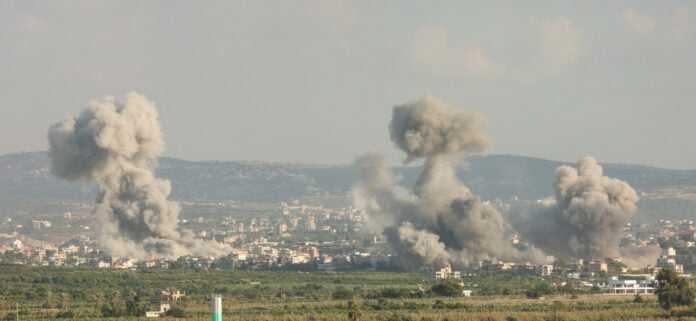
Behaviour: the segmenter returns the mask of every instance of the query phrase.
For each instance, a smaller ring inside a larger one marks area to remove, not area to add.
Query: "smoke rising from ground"
[[[62,179],[96,185],[100,191],[95,212],[98,223],[97,235],[102,248],[111,255],[138,259],[161,258],[172,258],[184,255],[218,255],[224,252],[216,243],[194,239],[191,231],[177,231],[177,221],[180,210],[178,203],[167,200],[171,187],[169,181],[156,178],[154,172],[159,155],[163,152],[164,146],[157,111],[153,103],[143,95],[133,92],[126,95],[118,102],[112,95],[89,101],[87,108],[76,117],[70,117],[49,127],[48,137],[50,145],[49,150],[53,174]]]
[[[655,265],[656,261],[662,253],[662,249],[656,245],[652,245],[643,247],[639,247],[634,245],[624,247],[620,248],[622,263],[626,264],[628,267],[635,268],[643,268],[649,265]]]
[[[473,194],[456,177],[457,162],[462,153],[485,152],[490,145],[486,130],[485,118],[479,112],[467,112],[453,109],[433,97],[427,96],[419,100],[394,107],[389,127],[391,139],[395,145],[407,154],[406,162],[424,158],[424,168],[411,192],[399,186],[382,154],[375,151],[358,158],[356,164],[360,171],[360,181],[354,190],[357,205],[366,209],[375,228],[383,232],[394,250],[414,266],[430,265],[435,267],[450,264],[465,266],[477,261],[491,259],[520,259],[539,262],[542,258],[540,252],[533,249],[518,251],[505,238],[506,225],[499,212]]]
[[[636,211],[636,204],[639,199],[634,189],[624,181],[604,176],[602,168],[592,157],[585,157],[572,167],[563,165],[556,170],[555,193],[555,205],[544,209],[532,216],[526,226],[526,234],[536,246],[555,255],[564,257],[597,258],[620,257],[621,230],[631,219]],[[624,253],[636,256],[636,250]]]

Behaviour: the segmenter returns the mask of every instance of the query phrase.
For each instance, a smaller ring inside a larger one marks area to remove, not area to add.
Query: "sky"
[[[80,111],[89,99],[106,95],[121,96],[135,89],[157,104],[167,146],[166,155],[191,160],[246,160],[346,164],[368,150],[382,149],[395,164],[405,159],[389,142],[388,127],[392,106],[430,94],[457,108],[481,110],[488,119],[493,146],[489,153],[522,155],[569,162],[590,154],[600,161],[642,164],[671,168],[696,168],[695,127],[696,113],[696,3],[689,1],[346,1],[336,0],[258,1],[0,0],[0,154],[47,149],[48,126]]]

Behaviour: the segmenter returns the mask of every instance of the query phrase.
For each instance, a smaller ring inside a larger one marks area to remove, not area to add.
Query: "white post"
[[[222,321],[222,296],[220,295],[213,295],[212,298],[212,321]]]

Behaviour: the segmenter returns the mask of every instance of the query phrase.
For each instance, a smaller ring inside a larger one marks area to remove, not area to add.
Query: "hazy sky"
[[[324,163],[347,163],[368,149],[386,149],[394,161],[404,158],[390,144],[387,127],[392,106],[430,93],[455,107],[479,109],[487,115],[494,144],[491,153],[504,153],[573,161],[590,154],[602,162],[627,162],[675,168],[696,168],[696,125],[696,3],[688,1],[475,1],[369,1],[136,1],[56,0],[52,1],[0,0],[0,153],[47,149],[46,128],[69,114],[77,114],[90,98],[110,94],[118,96],[135,89],[157,103],[167,143],[167,155],[186,159],[253,160]]]

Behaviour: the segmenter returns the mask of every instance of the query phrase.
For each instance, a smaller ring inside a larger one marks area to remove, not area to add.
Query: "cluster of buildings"
[[[538,264],[506,262],[500,261],[496,262],[484,261],[478,264],[477,268],[479,271],[483,271],[491,273],[506,273],[520,275],[528,275],[551,276],[554,270],[554,264]]]
[[[0,246],[0,262],[30,265],[57,266],[91,266],[99,268],[131,269],[158,268],[162,269],[183,268],[208,269],[212,268],[235,269],[239,268],[258,269],[297,269],[327,271],[359,269],[365,270],[374,269],[380,260],[388,260],[390,256],[378,255],[357,250],[362,244],[346,241],[316,243],[286,244],[269,240],[265,238],[259,238],[235,247],[230,254],[222,257],[204,256],[185,256],[175,260],[157,259],[140,261],[128,258],[105,255],[100,251],[97,243],[86,237],[77,237],[59,246],[45,245],[34,247],[27,246],[20,240],[16,239]]]
[[[229,245],[233,249],[230,254],[222,257],[192,256],[171,260],[164,259],[140,261],[127,258],[113,257],[100,253],[98,243],[88,236],[78,236],[61,244],[25,245],[18,233],[4,235],[8,240],[0,244],[0,262],[32,265],[75,266],[87,265],[102,268],[133,269],[157,268],[161,269],[184,268],[207,269],[213,268],[230,269],[282,269],[316,271],[377,270],[394,262],[394,258],[379,237],[367,237],[363,231],[367,223],[366,214],[352,207],[328,208],[303,204],[296,200],[281,203],[275,210],[259,214],[247,215],[185,218],[180,221],[181,227],[195,232],[198,237]],[[696,225],[691,221],[676,221],[664,220],[655,225],[626,226],[623,230],[623,243],[638,247],[662,245],[664,250],[658,257],[642,266],[627,266],[618,258],[591,260],[580,259],[564,261],[549,257],[546,264],[536,264],[495,261],[482,261],[472,266],[466,273],[485,273],[536,276],[558,280],[562,283],[570,280],[588,286],[600,286],[605,292],[618,294],[651,293],[653,278],[660,269],[670,269],[682,274],[696,269]],[[65,224],[58,219],[54,222],[43,219],[31,220],[30,231],[45,233]],[[447,267],[433,272],[434,278],[449,279],[461,279],[462,273]],[[509,240],[514,245],[523,241],[516,235],[512,235]],[[76,219],[67,212],[63,219],[72,222]],[[85,228],[75,226],[84,232]]]
[[[56,246],[46,243],[36,246],[27,246],[20,239],[16,239],[6,242],[0,246],[0,260],[3,262],[19,264],[62,266],[76,266],[91,263],[96,265],[101,259],[100,252],[96,244],[87,237],[77,237],[59,246]]]

